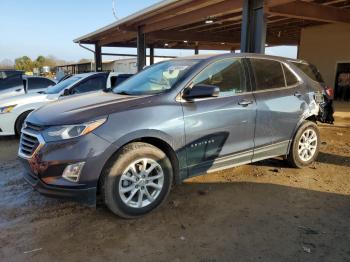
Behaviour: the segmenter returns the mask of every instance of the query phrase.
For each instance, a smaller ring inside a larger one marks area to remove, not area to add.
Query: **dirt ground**
[[[180,186],[174,188],[167,202],[157,211],[137,220],[123,220],[113,215],[103,206],[93,209],[69,202],[51,199],[41,196],[25,183],[21,176],[21,165],[16,161],[17,139],[0,139],[0,261],[206,261],[350,261],[350,115],[348,111],[343,110],[337,113],[337,121],[334,126],[321,126],[322,146],[317,163],[312,167],[299,170],[290,168],[280,159],[269,160],[191,179]]]

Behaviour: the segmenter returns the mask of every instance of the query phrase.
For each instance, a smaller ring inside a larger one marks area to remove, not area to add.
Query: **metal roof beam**
[[[268,13],[281,16],[293,18],[323,22],[338,23],[350,23],[350,10],[342,9],[334,7],[322,5],[318,4],[299,1],[294,1],[296,2],[289,3],[282,5],[268,8]]]
[[[188,24],[195,23],[201,21],[205,21],[209,17],[215,17],[215,16],[231,12],[234,10],[240,10],[243,4],[243,0],[229,0],[231,1],[226,1],[218,3],[205,7],[187,13],[181,14],[169,19],[167,19],[161,22],[157,22],[149,24],[142,26],[142,32],[147,33],[157,31],[171,27],[179,27]]]

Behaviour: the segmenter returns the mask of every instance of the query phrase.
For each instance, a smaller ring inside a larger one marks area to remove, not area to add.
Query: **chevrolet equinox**
[[[322,113],[321,105],[325,100],[327,95],[323,86],[303,72],[296,64],[303,61],[253,54],[225,54],[213,56],[198,56],[176,59],[155,64],[124,82],[109,92],[90,93],[63,99],[43,106],[28,116],[22,130],[19,152],[19,156],[25,167],[24,178],[43,195],[70,198],[95,206],[97,196],[101,197],[108,208],[120,217],[129,218],[141,216],[158,207],[166,198],[173,184],[193,176],[279,156],[283,156],[292,167],[301,168],[311,164],[319,154],[320,134],[316,124]]]

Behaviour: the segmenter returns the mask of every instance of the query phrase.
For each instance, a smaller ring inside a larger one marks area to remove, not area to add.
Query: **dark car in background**
[[[114,88],[112,92],[87,94],[60,100],[42,107],[28,116],[21,138],[19,156],[26,169],[23,177],[42,194],[57,197],[64,197],[95,204],[97,195],[101,197],[110,210],[119,216],[130,218],[144,215],[159,206],[167,196],[173,183],[179,183],[187,178],[202,174],[283,155],[291,166],[300,168],[310,165],[318,155],[320,143],[320,134],[316,123],[319,119],[320,105],[324,100],[322,85],[316,83],[287,59],[269,56],[249,54],[227,54],[215,56],[197,56],[166,61],[151,66]]]
[[[11,70],[0,70],[0,100],[11,97],[40,92],[45,91],[48,86],[56,85],[55,81],[44,77],[36,76],[29,76],[23,75],[23,71]]]

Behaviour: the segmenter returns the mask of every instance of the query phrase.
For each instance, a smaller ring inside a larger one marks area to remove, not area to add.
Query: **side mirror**
[[[220,91],[219,87],[211,85],[199,84],[200,85],[196,85],[191,88],[187,88],[185,89],[183,94],[183,98],[187,100],[192,100],[197,98],[201,98],[218,97],[220,92]]]
[[[63,96],[66,96],[70,95],[70,90],[68,89],[64,89]]]

